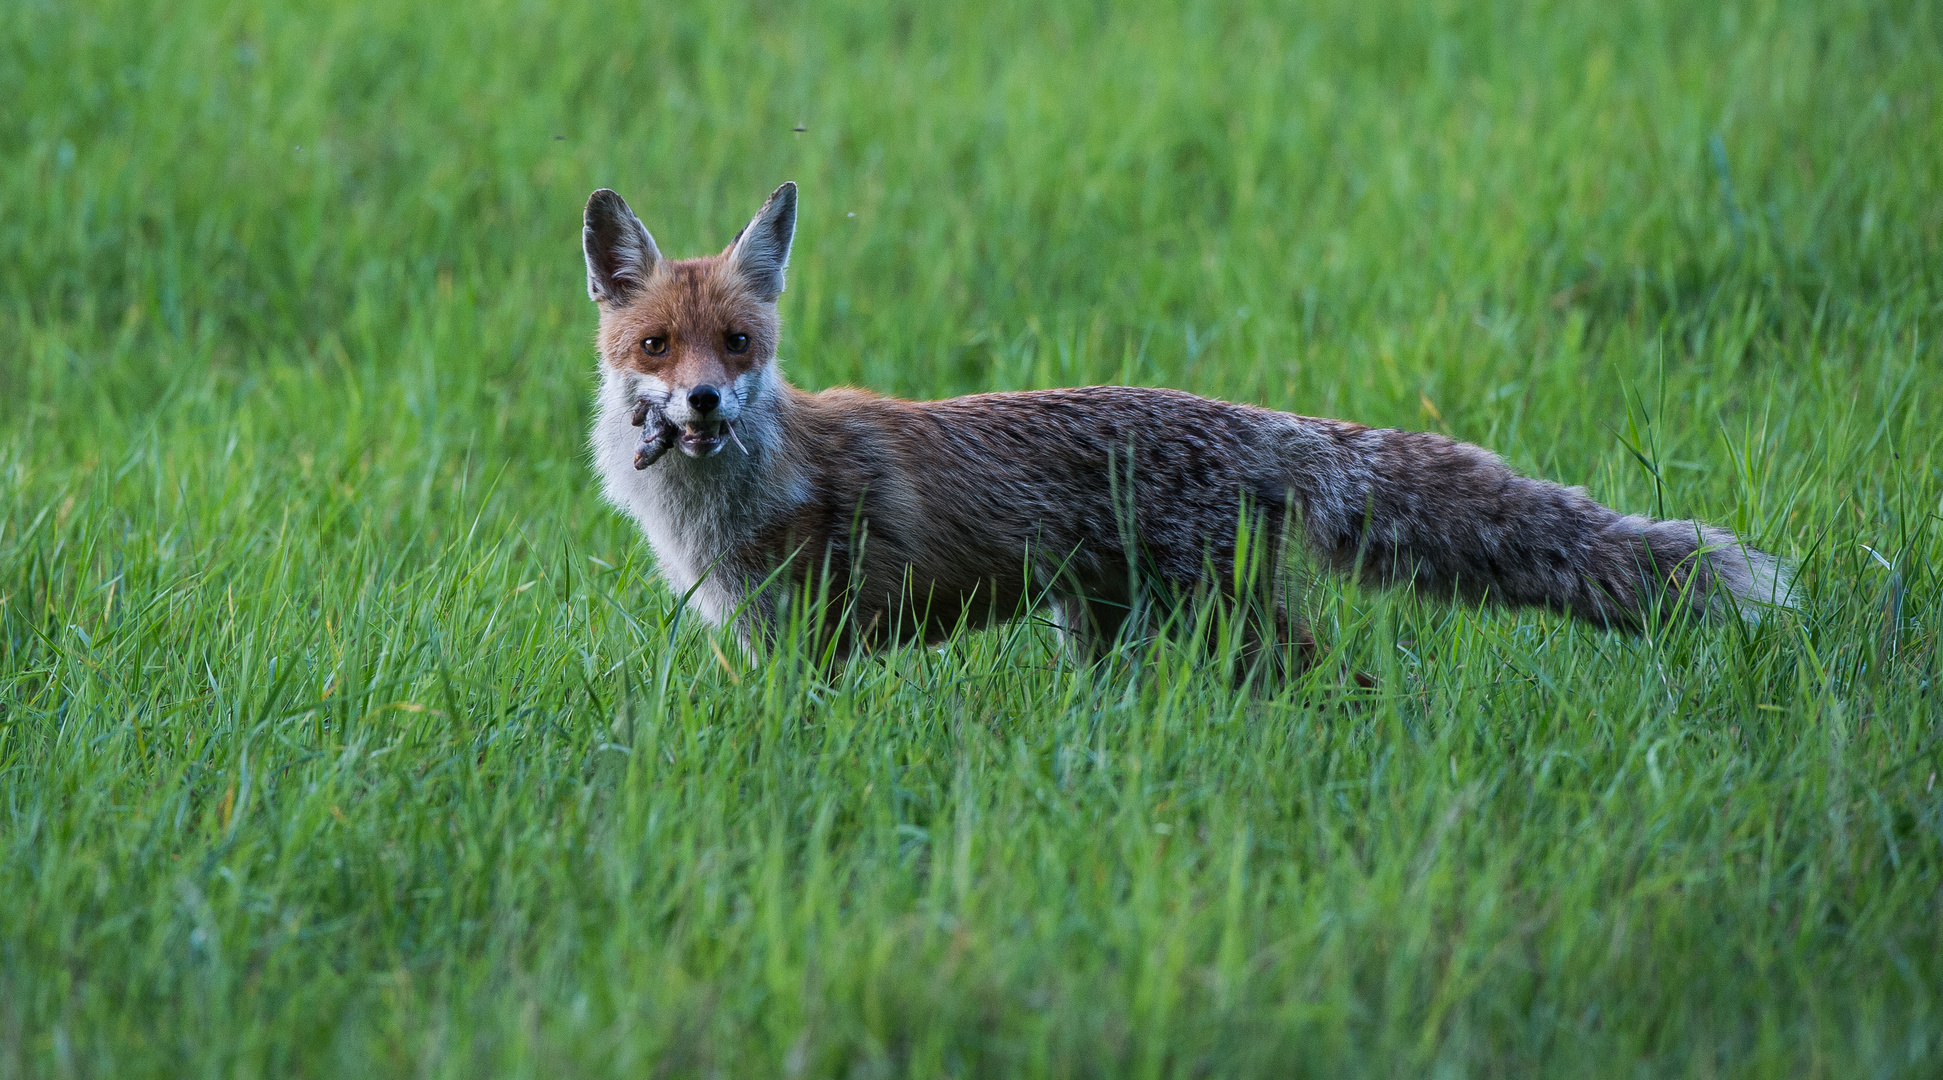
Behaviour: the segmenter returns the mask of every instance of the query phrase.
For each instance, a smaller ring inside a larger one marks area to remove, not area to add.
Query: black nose
[[[721,402],[720,394],[714,386],[707,384],[701,384],[691,389],[687,396],[688,405],[698,413],[705,415],[715,410]]]

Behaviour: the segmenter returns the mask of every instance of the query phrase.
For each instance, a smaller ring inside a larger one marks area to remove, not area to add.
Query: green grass
[[[1938,793],[1943,472],[1943,17],[1931,3],[1262,4],[1022,3],[967,7],[469,4],[159,5],[14,2],[0,20],[0,1077],[776,1075],[1936,1076],[1943,1068],[1943,793]],[[1710,519],[1802,561],[1805,611],[1757,628],[1672,626],[1643,639],[1323,584],[1305,604],[1344,666],[1378,675],[1371,692],[1243,694],[1166,642],[1132,669],[1074,670],[1031,623],[853,665],[822,685],[785,661],[751,665],[676,611],[634,529],[601,504],[582,451],[595,362],[576,235],[589,189],[621,189],[672,254],[717,250],[781,179],[803,185],[783,352],[794,380],[918,395],[1111,381],[1163,385],[1377,424],[1446,430],[1627,510]]]

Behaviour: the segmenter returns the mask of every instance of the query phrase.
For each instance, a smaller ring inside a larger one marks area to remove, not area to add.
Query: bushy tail
[[[1303,528],[1322,561],[1373,584],[1412,582],[1418,590],[1462,599],[1551,608],[1612,628],[1640,628],[1652,610],[1721,614],[1733,608],[1749,619],[1795,604],[1792,569],[1784,560],[1744,545],[1731,532],[1690,521],[1658,520],[1618,513],[1590,499],[1583,490],[1516,475],[1490,451],[1437,435],[1301,418],[1288,445],[1291,484],[1303,503]]]

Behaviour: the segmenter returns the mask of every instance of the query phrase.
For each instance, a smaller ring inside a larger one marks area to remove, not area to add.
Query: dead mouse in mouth
[[[656,462],[674,445],[678,435],[678,430],[647,397],[637,399],[630,418],[632,425],[643,428],[642,440],[637,448],[633,463],[635,470],[644,470]]]

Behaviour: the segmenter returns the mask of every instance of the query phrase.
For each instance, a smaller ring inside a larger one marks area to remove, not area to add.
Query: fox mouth
[[[677,436],[677,445],[684,454],[692,458],[700,458],[710,456],[721,451],[727,440],[726,425],[716,422],[713,423],[693,423],[680,427]]]
[[[731,423],[727,421],[704,422],[683,425],[678,431],[676,443],[683,453],[692,458],[708,457],[720,452],[725,446],[732,442],[739,448],[743,446]]]

